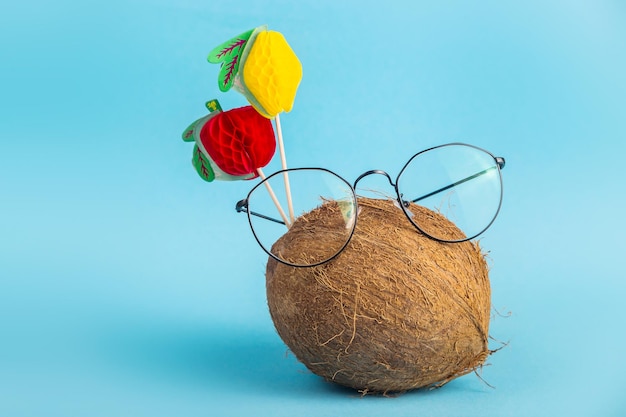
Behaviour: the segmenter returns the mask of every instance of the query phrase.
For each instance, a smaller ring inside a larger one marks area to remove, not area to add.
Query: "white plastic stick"
[[[275,205],[287,228],[289,228],[291,225],[274,192],[268,181],[265,181],[264,184],[271,198]],[[264,181],[266,177],[261,169],[262,168],[257,168],[257,172]]]
[[[282,168],[283,170],[287,170],[287,165],[281,126],[280,122],[280,118],[278,114],[275,117],[276,129]],[[289,180],[288,173],[284,171],[283,175],[288,206],[289,213],[291,222],[295,222],[295,218],[291,193]]]

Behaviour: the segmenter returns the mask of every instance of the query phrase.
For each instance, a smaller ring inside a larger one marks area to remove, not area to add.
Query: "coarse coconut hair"
[[[270,258],[266,270],[266,285],[269,310],[277,331],[292,352],[311,371],[329,381],[367,393],[389,393],[442,385],[482,366],[489,354],[488,337],[490,314],[490,288],[487,263],[477,242],[446,243],[434,240],[419,232],[392,200],[363,198],[358,199],[359,213],[356,228],[351,241],[339,256],[319,266],[302,268],[289,266]],[[327,223],[338,216],[330,214],[339,206],[326,202],[294,223],[287,233],[276,242],[272,251],[286,257],[299,257],[310,250],[307,235],[323,241],[325,233],[332,229]],[[446,233],[453,239],[463,235],[456,226],[441,215],[412,203],[410,210],[419,222]]]

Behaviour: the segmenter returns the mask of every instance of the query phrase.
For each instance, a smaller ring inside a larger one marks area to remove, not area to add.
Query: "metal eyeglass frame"
[[[284,221],[249,210],[248,205],[249,198],[255,190],[275,176],[288,172],[304,170],[317,170],[330,173],[345,183],[350,189],[358,206],[358,200],[356,189],[358,182],[369,175],[377,174],[385,176],[395,191],[397,198],[396,200],[411,224],[421,233],[433,240],[446,243],[459,243],[473,239],[485,232],[493,223],[498,215],[502,204],[503,189],[501,171],[505,165],[505,158],[497,157],[488,151],[476,146],[459,142],[455,142],[436,146],[420,151],[409,158],[397,176],[395,182],[389,174],[382,170],[370,170],[358,176],[353,185],[334,172],[325,168],[315,167],[292,168],[278,171],[268,176],[262,181],[253,187],[245,198],[237,202],[235,208],[238,213],[245,212],[247,215],[251,230],[256,241],[267,254],[277,261],[286,265],[296,267],[314,267],[328,262],[340,255],[352,239],[358,220],[358,213],[355,217],[355,221],[351,231],[344,245],[330,258],[309,265],[295,264],[282,260],[265,247],[257,235],[253,226],[251,216],[259,217],[266,220],[285,225]],[[411,214],[408,208],[411,204],[452,188],[485,174],[494,169],[497,169],[501,189],[498,206],[491,221],[479,232],[465,238],[456,240],[449,240],[441,239],[431,235],[425,231],[417,224],[411,220]],[[485,153],[494,159],[495,165],[491,167],[445,186],[410,201],[404,201],[398,187],[398,181],[406,169],[415,158],[427,152],[449,146],[465,146]]]

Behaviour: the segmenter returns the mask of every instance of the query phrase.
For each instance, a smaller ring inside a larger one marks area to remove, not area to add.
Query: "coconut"
[[[443,243],[427,237],[416,229],[392,200],[358,198],[359,210],[357,225],[351,241],[340,255],[327,263],[314,267],[291,267],[270,258],[266,269],[266,285],[269,310],[277,332],[296,357],[311,371],[329,381],[367,393],[389,393],[442,385],[481,366],[489,355],[488,336],[490,313],[490,286],[485,258],[477,242]],[[274,245],[273,252],[286,257],[298,257],[307,252],[307,240],[300,238],[313,233],[322,242],[330,229],[329,203],[325,203],[297,221]],[[412,203],[409,210],[427,230],[444,230],[452,237],[463,236],[455,225],[442,216]]]

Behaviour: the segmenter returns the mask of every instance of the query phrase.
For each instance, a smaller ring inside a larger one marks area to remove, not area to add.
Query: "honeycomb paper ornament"
[[[212,118],[205,124],[200,133],[201,140],[206,150],[219,167],[226,173],[236,176],[245,175],[256,172],[257,168],[263,167],[269,163],[275,152],[276,144],[273,127],[270,121],[261,116],[251,105],[223,112]]]
[[[212,50],[208,57],[209,62],[222,64],[218,80],[218,84],[221,91],[227,91],[233,86],[246,97],[249,102],[259,113],[268,118],[273,118],[282,112],[288,112],[292,109],[298,87],[302,78],[302,66],[298,58],[281,33],[267,30],[267,26],[261,26],[253,30],[241,34],[220,45]]]
[[[262,31],[257,36],[246,59],[243,69],[242,85],[244,86],[244,94],[258,111],[267,117],[273,117],[281,112],[288,112],[292,109],[298,86],[302,77],[302,67],[297,57],[290,47],[281,33],[273,31]]]

